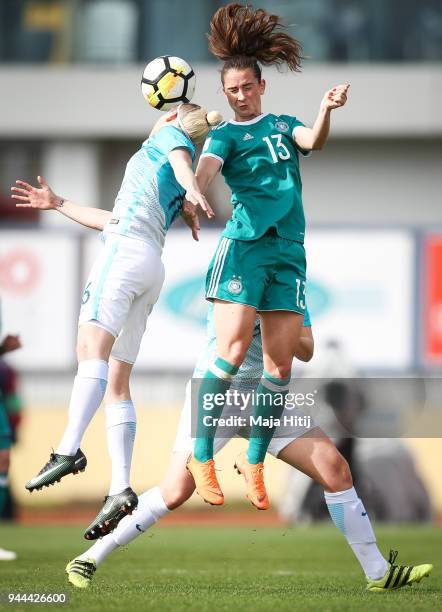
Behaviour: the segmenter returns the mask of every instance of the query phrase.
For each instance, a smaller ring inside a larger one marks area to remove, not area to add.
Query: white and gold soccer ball
[[[182,103],[188,103],[192,98],[195,88],[196,78],[192,67],[184,60],[178,57],[166,55],[157,58],[148,63],[143,72],[141,83],[142,94],[146,101],[153,107],[159,110],[166,111]]]

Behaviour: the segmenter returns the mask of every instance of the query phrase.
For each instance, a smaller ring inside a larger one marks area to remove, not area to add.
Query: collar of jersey
[[[258,122],[269,114],[270,113],[264,113],[248,121],[240,121],[230,120],[229,123],[236,125],[242,126],[254,124]]]

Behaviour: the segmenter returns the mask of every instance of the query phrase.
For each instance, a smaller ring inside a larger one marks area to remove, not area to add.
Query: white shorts
[[[191,399],[192,381],[189,381],[186,386],[185,399],[184,406],[182,411],[172,452],[193,452],[195,439],[192,436],[192,415],[192,403]],[[275,427],[274,436],[271,441],[267,452],[276,457],[287,446],[296,439],[310,431],[317,426],[311,417],[307,425],[297,426],[286,426],[282,428]],[[233,437],[241,437],[248,440],[250,433],[250,426],[238,427],[234,432],[229,426],[229,433],[233,433],[227,437],[216,437],[214,441],[214,454],[220,451],[229,441]],[[227,407],[223,410],[222,417],[226,419],[230,415],[238,414],[238,408],[229,408]],[[302,412],[297,409],[298,416],[304,416]],[[285,410],[281,418],[282,420],[288,412]],[[292,415],[289,415],[289,419],[292,420]]]
[[[116,339],[111,354],[116,359],[132,364],[136,360],[148,318],[159,296],[164,280],[164,267],[160,255],[156,249],[146,242],[114,234],[104,234],[105,242],[102,250],[94,264],[88,278],[83,295],[79,319],[79,325],[92,322],[110,332]]]

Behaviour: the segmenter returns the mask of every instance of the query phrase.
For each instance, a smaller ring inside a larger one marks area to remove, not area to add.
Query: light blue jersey
[[[252,341],[245,358],[234,378],[234,386],[249,386],[255,388],[257,380],[261,378],[263,370],[262,343],[259,319],[257,317]],[[193,373],[193,378],[203,378],[213,361],[216,355],[216,333],[214,319],[214,305],[212,301],[209,305],[207,320],[207,334],[205,347],[199,357]],[[310,327],[311,323],[308,310],[306,307],[304,318],[304,327]]]
[[[132,156],[127,165],[123,181],[115,201],[111,219],[105,227],[104,232],[115,233],[147,242],[161,251],[164,245],[166,232],[181,210],[185,190],[176,179],[167,155],[177,148],[184,148],[188,150],[194,163],[196,155],[194,144],[183,131],[173,126],[164,126],[154,136],[144,141],[140,149]]]

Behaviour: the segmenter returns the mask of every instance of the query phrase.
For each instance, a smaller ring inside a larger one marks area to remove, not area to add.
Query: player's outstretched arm
[[[21,180],[16,180],[16,186],[10,187],[13,194],[11,197],[19,202],[15,205],[20,208],[34,208],[42,210],[56,210],[65,216],[85,226],[93,229],[102,230],[104,226],[111,218],[111,213],[105,210],[89,207],[85,207],[64,199],[54,193],[50,187],[42,177],[38,175],[37,180],[41,187],[35,187]]]
[[[325,146],[330,130],[330,115],[332,110],[344,106],[347,100],[347,94],[350,84],[341,84],[326,92],[320,106],[319,112],[313,128],[308,128],[300,126],[295,129],[294,138],[297,145],[304,150],[320,150]]]
[[[180,184],[186,191],[185,199],[195,206],[199,205],[209,218],[216,216],[201,191],[192,168],[192,159],[187,149],[183,148],[177,148],[170,152],[168,157],[176,178]]]

